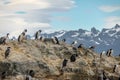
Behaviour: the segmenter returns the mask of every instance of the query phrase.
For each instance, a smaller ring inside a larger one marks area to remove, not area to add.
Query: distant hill
[[[91,28],[91,31],[81,29],[77,30],[65,31],[64,30],[55,32],[54,33],[46,34],[48,33],[43,34],[43,36],[48,37],[53,37],[55,36],[59,38],[59,40],[66,39],[66,42],[70,44],[74,41],[75,41],[79,42],[75,45],[77,46],[82,43],[83,44],[87,47],[93,45],[97,46],[96,47],[96,49],[95,50],[99,53],[104,50],[105,51],[111,48],[114,50],[114,55],[116,55],[120,54],[120,25],[116,24],[115,27],[109,29],[105,29],[105,28],[100,31],[95,28],[96,27]]]

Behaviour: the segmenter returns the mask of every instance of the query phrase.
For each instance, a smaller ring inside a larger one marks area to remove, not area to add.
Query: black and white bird
[[[36,32],[35,35],[35,40],[38,40],[39,38],[39,36],[42,31],[40,30]]]
[[[5,71],[1,73],[1,79],[5,79],[7,75],[7,72]]]
[[[68,60],[66,59],[64,59],[62,63],[62,68],[64,68],[67,64]]]
[[[41,36],[40,39],[40,41],[44,41],[44,37]]]
[[[6,44],[9,39],[9,33],[7,33],[6,36],[0,38],[0,44]]]
[[[113,52],[113,48],[112,50],[111,48],[108,56],[112,56]]]
[[[56,44],[60,44],[58,39],[59,38],[55,37],[54,38],[56,42]]]
[[[115,64],[113,69],[113,73],[117,71],[118,67],[118,66],[119,65]]]
[[[18,37],[18,41],[20,44],[23,40],[27,40],[26,34],[27,30],[26,28]]]
[[[81,44],[77,47],[79,48],[83,48],[83,44]]]
[[[6,51],[5,52],[5,58],[7,58],[10,53],[10,48],[12,47],[7,47]]]
[[[22,32],[25,33],[27,32],[27,29],[26,29]]]
[[[23,39],[27,39],[26,35],[27,31],[27,29],[26,29],[22,32],[23,38]]]
[[[105,53],[105,51],[102,51],[100,54],[100,58],[102,58],[102,57]]]
[[[35,71],[31,70],[30,69],[29,74],[31,77],[34,77],[35,73]]]
[[[77,44],[77,41],[73,41],[71,45],[73,45],[73,46]]]
[[[26,29],[21,33],[24,37],[26,35],[27,29]]]
[[[111,57],[113,53],[113,49],[109,49],[106,54],[106,56],[110,57],[110,55]]]
[[[76,60],[76,56],[77,58],[78,54],[72,54],[70,58],[71,63],[72,62],[75,62]]]
[[[88,49],[94,50],[96,46],[92,46]]]
[[[103,80],[107,80],[106,72],[103,70],[102,75],[103,73]]]
[[[32,80],[32,77],[30,75],[26,75],[26,76],[25,80]]]

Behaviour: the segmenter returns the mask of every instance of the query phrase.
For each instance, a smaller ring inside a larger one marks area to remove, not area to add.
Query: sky
[[[89,30],[93,27],[94,27],[100,30],[103,28],[111,28],[115,26],[115,24],[120,24],[120,0],[0,0],[0,34],[5,34],[9,32],[12,35],[17,35],[21,33],[24,29],[28,29],[28,33],[32,34],[36,32],[36,31],[40,29],[44,32],[48,32],[62,30],[70,30],[85,29]]]

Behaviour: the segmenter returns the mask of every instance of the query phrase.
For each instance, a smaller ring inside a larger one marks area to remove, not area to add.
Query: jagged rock
[[[17,43],[17,41],[12,41],[7,45],[0,45],[0,76],[3,71],[7,71],[7,78],[4,80],[24,80],[26,75],[28,75],[28,71],[31,70],[35,71],[35,76],[31,79],[34,80],[63,80],[67,79],[72,80],[96,80],[96,78],[97,76],[98,78],[97,69],[104,70],[107,72],[107,76],[111,77],[111,75],[115,77],[116,79],[119,75],[116,73],[111,73],[114,65],[119,63],[119,58],[105,56],[101,59],[98,54],[91,50],[89,50],[86,48],[81,49],[80,51],[77,49],[72,49],[74,48],[70,45],[66,44],[62,44],[58,45],[51,43],[47,42],[47,44],[38,40],[39,41],[30,40],[28,40],[20,44]],[[12,49],[11,48],[11,52],[7,59],[4,58],[4,51],[9,45]],[[70,56],[73,54],[77,54],[80,56],[76,57],[76,62],[70,62]],[[68,59],[68,62],[65,68],[61,69],[62,62],[64,59]],[[87,51],[87,55],[86,53]],[[81,54],[82,52],[82,56]],[[119,72],[119,69],[118,70]]]
[[[94,76],[95,74],[91,69],[87,71],[87,74],[90,76]]]
[[[94,56],[92,54],[88,53],[87,56],[88,58],[93,59],[94,59]]]
[[[83,59],[83,61],[80,61],[79,64],[81,66],[87,66],[87,61],[86,63]]]

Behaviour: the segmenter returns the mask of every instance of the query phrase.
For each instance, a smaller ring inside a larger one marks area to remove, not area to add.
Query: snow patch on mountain
[[[91,36],[91,32],[87,31],[86,30],[85,35],[90,36]]]
[[[98,46],[100,43],[96,42],[95,42]]]
[[[75,33],[75,34],[70,37],[76,37],[80,34],[79,33]]]
[[[59,37],[60,37],[64,35],[66,32],[59,32],[61,33],[54,36]]]

